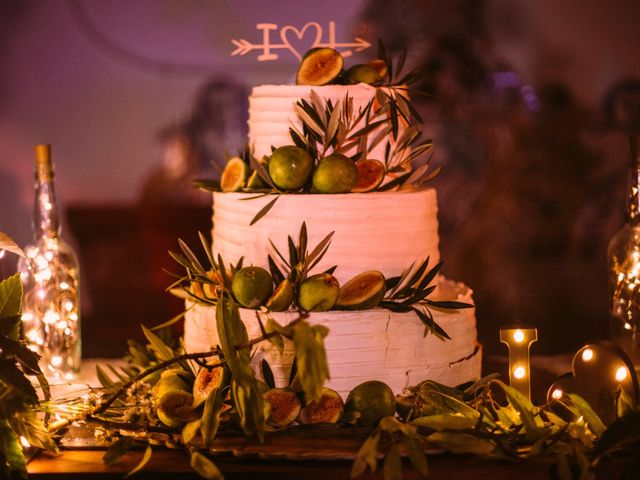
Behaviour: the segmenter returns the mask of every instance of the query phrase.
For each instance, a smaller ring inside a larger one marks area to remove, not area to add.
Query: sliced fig
[[[344,62],[342,55],[334,49],[322,47],[309,50],[300,63],[296,76],[296,84],[317,86],[329,84],[341,73]]]
[[[266,303],[266,307],[273,312],[281,312],[287,310],[293,301],[294,299],[294,291],[291,283],[289,279],[284,279],[276,288],[271,296]]]
[[[383,163],[377,160],[371,159],[367,159],[356,162],[358,174],[355,186],[351,190],[351,192],[358,193],[368,192],[374,190],[381,185],[385,175],[385,167]]]
[[[190,390],[188,383],[174,370],[167,370],[162,372],[161,376],[157,383],[152,387],[152,395],[156,400],[160,400],[166,393],[176,391],[186,391]]]
[[[294,421],[299,415],[301,408],[301,403],[294,391],[284,388],[273,388],[263,394],[264,401],[269,407],[269,413],[266,421],[270,425],[277,428],[285,427]]]
[[[228,162],[222,174],[220,184],[221,190],[224,192],[232,192],[240,190],[245,184],[245,180],[247,173],[247,167],[244,161],[239,157],[233,157]]]
[[[196,407],[203,403],[214,389],[221,388],[228,382],[228,377],[226,369],[223,367],[218,367],[209,369],[203,366],[196,377],[193,387],[193,406]]]
[[[353,310],[361,310],[375,308],[381,301],[386,291],[386,283],[384,275],[380,271],[371,270],[357,275],[347,282],[341,287],[337,301],[336,306],[342,309]]]
[[[193,396],[189,393],[185,391],[171,391],[166,393],[160,398],[156,412],[159,420],[167,426],[176,428],[184,425],[187,423],[197,419],[198,415],[193,406]]]
[[[302,408],[297,420],[302,424],[335,423],[339,422],[342,416],[344,409],[344,404],[342,399],[337,392],[327,387],[323,387],[319,399],[310,402]]]

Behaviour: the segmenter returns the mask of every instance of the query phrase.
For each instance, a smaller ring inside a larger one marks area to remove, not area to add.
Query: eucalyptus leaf
[[[471,429],[475,427],[478,422],[477,417],[468,416],[458,413],[444,413],[427,416],[423,416],[413,419],[410,423],[416,426],[430,429],[436,431],[440,431],[448,429],[457,430]]]
[[[445,432],[437,432],[430,434],[427,438],[428,442],[441,447],[453,453],[461,454],[465,453],[469,453],[481,455],[489,455],[495,452],[496,446],[491,440],[475,436],[467,433]]]
[[[394,444],[389,451],[386,456],[384,460],[383,469],[383,480],[402,480],[402,461],[398,447]]]
[[[131,450],[131,448],[136,444],[132,437],[127,436],[125,437],[120,437],[118,440],[108,447],[103,456],[103,462],[107,465],[111,465],[115,463],[124,455]]]
[[[294,329],[293,340],[295,350],[298,373],[298,378],[306,395],[309,400],[317,400],[320,396],[321,390],[324,383],[329,377],[329,371],[326,354],[324,347],[324,338],[327,334],[326,327],[320,328],[322,325],[312,325],[305,321],[301,321],[295,325]]]
[[[269,364],[266,359],[262,359],[261,364],[261,371],[264,381],[270,389],[276,388],[274,376],[271,368]]]
[[[185,445],[190,443],[196,436],[200,430],[202,422],[199,418],[186,424],[183,428],[181,433],[182,439]]]
[[[147,328],[143,325],[141,325],[144,334],[148,341],[149,341],[151,350],[156,354],[157,358],[161,361],[165,361],[170,359],[175,356],[173,350],[168,346],[153,332]]]
[[[145,450],[143,455],[139,463],[129,472],[125,475],[125,479],[130,477],[134,475],[143,469],[150,460],[153,452],[152,448],[149,444]]]
[[[420,473],[425,478],[428,474],[428,465],[426,456],[424,450],[424,446],[422,442],[419,438],[404,438],[403,441],[407,450],[409,458],[413,466],[419,474]]]
[[[351,470],[350,477],[353,478],[357,477],[365,472],[368,466],[372,474],[376,472],[377,465],[378,446],[381,435],[380,430],[377,430],[367,438],[358,451]]]
[[[592,409],[589,405],[583,398],[576,394],[569,393],[568,396],[573,404],[578,410],[593,433],[600,438],[606,429],[604,424],[596,413]]]
[[[217,434],[220,422],[220,415],[222,411],[224,399],[221,388],[214,388],[209,394],[205,402],[203,413],[201,418],[200,429],[203,439],[203,443],[205,448],[209,447]]]
[[[190,465],[199,475],[206,479],[211,480],[224,480],[222,473],[218,468],[209,458],[202,454],[198,452],[194,451],[191,455]]]
[[[253,218],[250,223],[250,227],[256,223],[266,215],[273,207],[279,198],[278,194],[274,199],[270,201],[263,207],[259,210]]]
[[[19,273],[0,281],[0,318],[10,317],[14,318],[21,315],[23,289]],[[19,336],[19,323],[15,323],[9,334],[9,337],[14,340],[18,340]]]

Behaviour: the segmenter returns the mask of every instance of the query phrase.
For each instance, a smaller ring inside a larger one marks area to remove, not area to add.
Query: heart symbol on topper
[[[303,59],[300,51],[305,52],[318,45],[321,41],[323,32],[321,26],[315,22],[309,22],[300,29],[289,25],[283,27],[280,31],[280,36],[283,43],[296,57],[299,60]],[[315,37],[305,36],[308,30],[313,36],[313,31],[315,28]]]
[[[640,396],[637,376],[632,363],[623,351],[611,342],[604,341],[583,346],[572,359],[572,373],[568,373],[558,378],[550,387],[547,394],[547,400],[550,402],[561,397],[565,393],[575,393],[583,398],[599,416],[605,425],[611,424],[616,419],[616,397],[619,387],[637,404]]]

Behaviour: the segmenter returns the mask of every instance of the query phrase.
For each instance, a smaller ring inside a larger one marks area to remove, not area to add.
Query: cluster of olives
[[[381,272],[373,270],[358,274],[341,287],[337,279],[329,273],[319,273],[305,278],[294,292],[294,287],[289,279],[285,279],[278,284],[275,289],[272,277],[266,269],[256,266],[242,267],[232,275],[231,288],[234,298],[244,308],[257,309],[263,306],[274,312],[287,311],[294,302],[300,309],[311,312],[326,311],[334,308],[346,310],[361,310],[375,308],[380,304],[387,290],[385,277]],[[192,282],[191,289],[193,294],[199,298],[219,299],[221,281],[218,273],[208,272],[207,276],[213,283]]]

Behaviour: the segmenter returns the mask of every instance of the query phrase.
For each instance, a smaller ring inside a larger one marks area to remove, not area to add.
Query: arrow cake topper
[[[262,43],[252,43],[245,39],[232,39],[231,43],[236,47],[231,56],[243,56],[254,50],[262,50],[257,58],[260,62],[277,60],[280,56],[274,51],[281,50],[289,50],[298,60],[302,60],[302,54],[310,48],[327,47],[339,50],[343,57],[350,57],[354,52],[359,52],[370,47],[370,43],[359,37],[355,37],[353,42],[337,43],[335,37],[335,21],[329,21],[328,41],[323,41],[323,30],[320,24],[316,22],[309,22],[300,29],[290,25],[280,27],[276,24],[270,23],[261,23],[256,25],[257,29],[262,31]],[[272,31],[279,33],[280,43],[272,43],[271,36]]]

